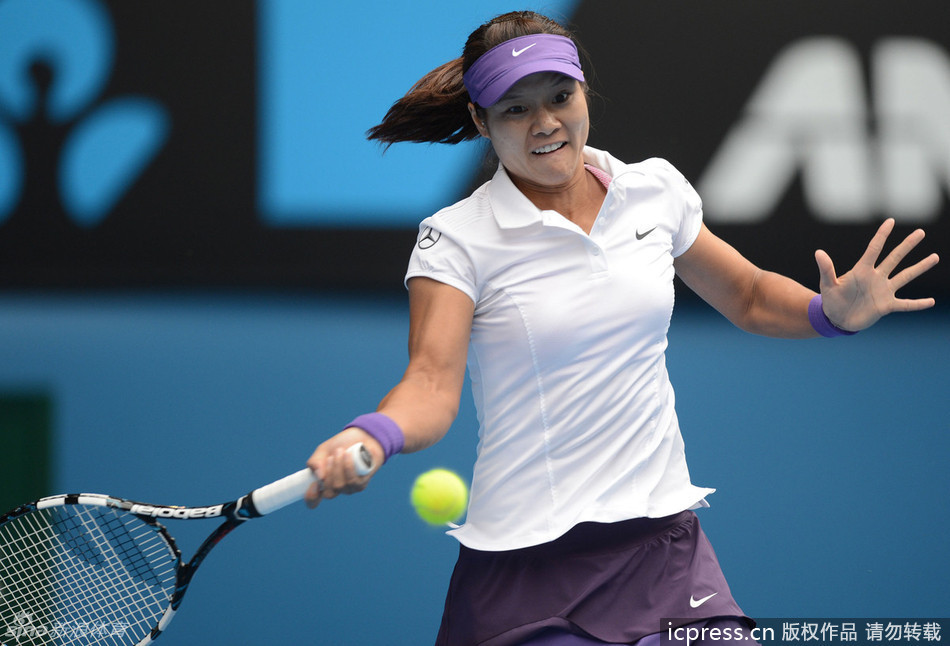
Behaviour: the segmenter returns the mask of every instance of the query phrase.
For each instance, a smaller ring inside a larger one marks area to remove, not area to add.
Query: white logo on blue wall
[[[167,110],[149,98],[131,96],[100,99],[114,62],[114,35],[108,12],[95,0],[5,0],[0,3],[0,225],[13,213],[31,188],[29,178],[49,172],[49,184],[56,187],[63,210],[74,223],[88,228],[99,224],[134,183],[163,146],[169,134],[170,122]],[[45,162],[46,168],[31,168],[36,159]],[[45,146],[56,146],[56,150],[36,150]]]

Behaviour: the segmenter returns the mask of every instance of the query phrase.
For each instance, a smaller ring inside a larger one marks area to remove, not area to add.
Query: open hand
[[[890,217],[878,229],[861,258],[850,271],[838,278],[831,257],[823,250],[817,250],[815,256],[820,274],[820,287],[824,312],[835,325],[845,330],[856,331],[869,327],[883,316],[896,311],[917,311],[932,307],[935,303],[934,298],[902,299],[896,296],[897,291],[936,265],[940,259],[935,253],[894,274],[899,264],[925,237],[924,231],[918,228],[896,246],[880,263],[876,264],[895,225],[895,221]]]

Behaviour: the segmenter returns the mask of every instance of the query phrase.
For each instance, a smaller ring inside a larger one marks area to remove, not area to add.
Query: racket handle
[[[302,499],[309,488],[318,479],[311,469],[306,468],[255,490],[249,494],[254,507],[259,515],[265,515],[298,501]],[[365,475],[372,471],[373,465],[372,456],[362,443],[357,443],[348,448],[347,452],[351,457],[358,475]]]

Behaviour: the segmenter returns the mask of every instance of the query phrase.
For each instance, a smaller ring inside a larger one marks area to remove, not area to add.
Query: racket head
[[[180,552],[166,529],[152,518],[131,514],[131,502],[96,494],[52,496],[22,506],[0,518],[0,643],[25,643],[38,645],[71,644],[82,646],[97,644],[128,645],[148,644],[170,620],[175,611],[170,607],[181,562]]]

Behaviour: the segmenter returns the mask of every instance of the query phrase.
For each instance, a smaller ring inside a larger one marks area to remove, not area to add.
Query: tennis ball
[[[435,526],[441,525],[458,520],[466,510],[468,499],[468,488],[465,482],[455,473],[447,469],[437,468],[420,474],[416,479],[411,490],[411,502],[417,513],[425,522]]]

